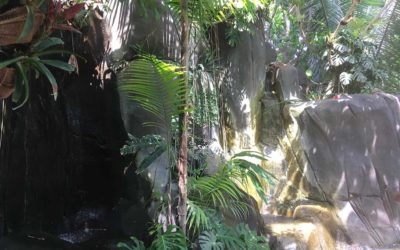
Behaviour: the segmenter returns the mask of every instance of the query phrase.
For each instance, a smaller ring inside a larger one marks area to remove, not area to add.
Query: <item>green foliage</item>
[[[299,38],[299,29],[297,25],[290,26],[297,22],[297,17],[283,6],[274,6],[270,8],[273,13],[270,21],[269,32],[269,40],[272,44],[277,50],[278,54],[278,61],[289,62],[295,55],[304,45]]]
[[[194,72],[193,81],[193,85],[191,93],[193,106],[193,120],[195,124],[201,127],[206,126],[210,126],[217,125],[219,121],[218,95],[216,88],[212,86],[213,80],[208,72],[200,69]],[[202,69],[202,66],[198,67]]]
[[[240,224],[239,223],[235,229],[235,230],[237,234],[244,244],[246,250],[268,250],[269,248],[266,238],[262,236],[258,236],[254,231],[251,231],[248,225],[241,223]]]
[[[378,47],[377,52],[377,56],[379,60],[379,68],[384,71],[388,73],[388,77],[385,80],[384,84],[381,84],[379,87],[387,91],[392,92],[397,92],[400,90],[400,86],[398,83],[400,80],[400,55],[399,57],[400,49],[400,0],[394,1],[389,1],[388,5],[390,5],[386,9],[386,15],[377,16],[377,19],[382,21],[376,25],[375,24],[375,29],[372,30],[376,37],[375,42]]]
[[[383,81],[385,77],[385,73],[378,68],[376,54],[377,48],[375,44],[373,43],[354,36],[349,30],[346,29],[341,31],[338,37],[334,41],[331,49],[327,50],[325,54],[328,58],[327,71],[338,77],[337,88],[334,89],[334,93],[339,93],[343,92],[350,93],[355,93],[360,92],[363,88],[372,89],[377,84]]]
[[[121,155],[127,155],[132,154],[134,155],[141,150],[151,150],[150,152],[137,168],[136,172],[139,173],[143,172],[147,167],[163,153],[167,150],[167,146],[166,142],[164,138],[158,135],[146,135],[140,138],[137,138],[129,134],[129,139],[126,144],[121,149]]]
[[[274,177],[258,165],[250,162],[250,159],[264,160],[263,156],[253,151],[246,151],[236,155],[222,167],[221,167],[217,173],[211,176],[193,176],[188,178],[188,200],[187,204],[188,208],[187,221],[188,228],[193,237],[199,237],[199,243],[202,249],[218,249],[222,246],[226,249],[267,249],[265,244],[266,240],[262,237],[258,237],[245,226],[241,225],[234,229],[229,228],[223,224],[222,213],[227,212],[240,219],[245,219],[249,214],[252,208],[246,203],[242,201],[245,199],[245,194],[238,186],[235,182],[246,183],[248,178],[257,187],[262,189],[262,180],[272,184],[274,181]],[[180,249],[177,244],[183,244],[183,239],[179,239],[180,234],[175,232],[175,228],[170,228],[164,234],[160,225],[158,225],[151,231],[156,238],[152,245],[151,249]],[[160,143],[160,137],[152,136],[140,139],[134,139],[132,145],[127,145],[123,151],[127,153],[134,152],[140,148],[154,147]],[[266,193],[262,190],[258,190],[260,196],[265,200]]]
[[[275,176],[262,168],[260,165],[251,162],[247,159],[257,159],[262,161],[266,160],[263,155],[257,152],[253,151],[244,151],[235,155],[225,164],[224,169],[227,173],[230,178],[234,179],[240,183],[248,184],[248,178],[256,189],[259,196],[264,202],[268,203],[267,196],[262,185],[262,181],[266,181],[270,185],[274,185],[275,181],[277,180]]]
[[[19,41],[24,38],[30,33],[33,28],[34,20],[34,11],[30,6],[26,5],[27,14],[25,23],[22,31],[17,41]]]
[[[150,250],[187,250],[187,244],[185,235],[183,233],[179,227],[173,225],[169,225],[166,230],[167,231],[164,231],[162,225],[158,224],[154,226],[154,227],[150,232],[154,237],[155,238],[151,245]]]
[[[272,185],[274,183],[275,177],[260,166],[249,161],[243,158],[263,160],[262,154],[250,151],[244,151],[236,155],[223,166],[217,173],[212,176],[190,177],[188,180],[188,225],[190,230],[195,233],[204,230],[210,229],[213,223],[205,216],[215,213],[220,210],[225,210],[232,214],[238,218],[245,218],[249,215],[250,209],[249,205],[242,201],[244,198],[244,192],[238,187],[236,183],[247,183],[249,179],[256,189],[260,197],[265,201],[267,196],[263,188],[262,181],[265,181]]]
[[[340,0],[313,0],[311,1],[307,1],[305,7],[310,14],[309,18],[310,22],[313,18],[316,21],[311,24],[317,30],[318,28],[317,26],[322,24],[326,28],[331,32],[333,32],[339,24],[344,15],[344,12],[340,5]]]
[[[146,249],[143,242],[138,240],[137,238],[132,236],[133,237],[130,237],[131,242],[127,243],[125,243],[121,242],[117,244],[117,247],[122,249],[129,250],[146,250]]]
[[[0,8],[6,5],[7,3],[8,5],[9,0],[0,0]]]
[[[271,18],[269,27],[270,39],[278,50],[278,59],[284,62],[294,63],[311,72],[310,78],[321,85],[315,84],[311,91],[319,96],[326,96],[327,91],[354,93],[369,90],[375,87],[380,87],[395,77],[397,71],[389,67],[397,64],[393,62],[382,68],[390,58],[396,58],[395,53],[396,49],[392,50],[388,56],[380,56],[381,49],[392,41],[397,44],[395,37],[396,13],[397,1],[389,2],[382,0],[359,1],[356,5],[350,19],[343,20],[345,15],[352,7],[354,0],[314,0],[310,1],[298,0],[276,0],[274,6],[271,10]],[[329,82],[334,84],[334,89],[322,89],[321,87]],[[346,45],[349,49],[345,49]]]
[[[225,247],[224,243],[218,240],[217,236],[211,231],[205,231],[199,236],[199,240],[200,248],[203,250],[223,250]]]
[[[193,24],[201,29],[206,30],[218,23],[224,22],[228,24],[227,40],[230,45],[235,46],[238,41],[238,32],[246,31],[253,32],[252,24],[259,20],[259,13],[266,9],[269,4],[269,0],[241,0],[237,1],[229,0],[194,0],[188,2],[188,15]],[[179,17],[180,9],[180,0],[168,0],[166,2],[173,12],[176,17]]]
[[[58,91],[58,85],[54,76],[48,68],[48,66],[60,69],[67,72],[73,72],[76,70],[74,66],[60,60],[46,59],[44,57],[49,55],[58,54],[71,54],[70,52],[54,48],[56,47],[65,44],[61,39],[53,37],[49,37],[39,41],[32,45],[28,53],[19,51],[16,52],[12,55],[5,55],[11,59],[0,62],[0,69],[9,66],[14,66],[17,70],[16,82],[15,87],[15,91],[13,94],[13,101],[18,105],[13,109],[17,109],[23,106],[26,102],[29,96],[29,80],[32,73],[36,76],[41,75],[47,78],[52,87],[54,99],[57,99]]]
[[[240,223],[234,228],[230,228],[222,224],[218,224],[214,229],[202,232],[199,237],[199,244],[201,250],[212,250],[227,249],[250,250],[270,250],[266,238],[262,236],[258,236],[255,232],[251,231],[247,225]]]
[[[191,230],[195,234],[203,230],[206,230],[210,228],[212,223],[210,219],[210,214],[215,212],[213,209],[196,204],[196,202],[189,199],[187,203],[188,208],[187,223],[189,230]]]
[[[173,118],[186,111],[185,98],[186,88],[184,82],[184,73],[180,67],[168,62],[160,60],[151,55],[142,55],[139,59],[132,61],[128,66],[120,75],[121,83],[120,89],[128,94],[131,99],[139,104],[147,111],[154,115],[159,121],[146,123],[146,125],[159,127],[164,132],[170,134]]]
[[[162,10],[159,5],[159,1],[155,0],[137,0],[137,3],[139,7],[139,11],[144,17],[148,17],[151,15],[158,19],[161,17],[162,11]]]
[[[241,190],[227,174],[227,172],[222,171],[212,176],[205,176],[197,178],[188,178],[188,199],[192,201],[194,205],[204,208],[222,209],[226,209],[232,212],[236,216],[240,218],[246,217],[249,213],[247,204],[241,201],[244,196],[243,192]],[[194,221],[202,221],[198,219],[191,219]],[[191,220],[189,218],[189,225]],[[202,226],[206,226],[203,223]]]

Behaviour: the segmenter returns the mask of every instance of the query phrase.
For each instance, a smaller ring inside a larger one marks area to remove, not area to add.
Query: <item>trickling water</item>
[[[99,208],[83,208],[66,220],[67,227],[71,229],[67,232],[62,233],[58,235],[58,238],[74,244],[84,242],[94,238],[99,235],[107,232],[107,227],[105,219],[107,215],[105,209]]]

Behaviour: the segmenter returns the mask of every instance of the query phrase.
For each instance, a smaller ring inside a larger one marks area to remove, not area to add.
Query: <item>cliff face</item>
[[[83,37],[77,37],[72,44],[66,45],[66,50],[74,48],[77,53],[86,57],[88,62],[79,61],[79,75],[75,74],[68,75],[62,72],[55,72],[61,90],[56,102],[50,92],[49,85],[45,80],[32,78],[29,99],[26,105],[16,111],[12,110],[10,100],[4,101],[2,106],[2,135],[0,149],[1,154],[0,173],[0,210],[3,233],[25,230],[51,231],[63,230],[63,218],[76,211],[81,207],[96,205],[111,207],[120,195],[122,175],[122,159],[119,153],[119,149],[125,141],[126,133],[120,116],[119,101],[115,77],[101,82],[96,70],[97,65],[88,52],[88,45],[83,42]]]
[[[296,80],[293,67],[285,65],[278,65],[272,78],[278,98],[281,102],[281,110],[283,134],[276,136],[280,141],[280,146],[276,147],[277,151],[281,150],[284,156],[284,162],[277,166],[266,162],[281,179],[269,206],[269,215],[264,215],[268,230],[277,236],[277,249],[285,249],[292,243],[299,249],[306,247],[314,249],[355,249],[351,247],[370,248],[395,248],[399,240],[399,204],[398,200],[399,178],[397,169],[399,165],[399,100],[398,96],[382,93],[370,95],[361,94],[348,96],[344,95],[322,101],[306,102],[301,100],[301,89]],[[275,217],[270,214],[280,215]]]

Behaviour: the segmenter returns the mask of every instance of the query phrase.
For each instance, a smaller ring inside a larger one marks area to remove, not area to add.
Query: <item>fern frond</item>
[[[186,99],[186,88],[184,82],[184,72],[179,66],[160,60],[155,57],[150,55],[146,55],[136,60],[132,61],[124,71],[120,74],[121,84],[120,89],[128,94],[131,100],[135,101],[145,109],[156,117],[157,122],[148,125],[158,127],[166,132],[170,131],[172,118],[187,111],[184,104]]]

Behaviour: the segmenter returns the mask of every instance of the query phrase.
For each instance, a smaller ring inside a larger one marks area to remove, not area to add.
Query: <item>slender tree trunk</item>
[[[187,111],[180,116],[180,144],[178,161],[177,166],[179,177],[179,181],[178,185],[179,191],[178,214],[179,218],[179,224],[184,233],[186,234],[186,227],[187,205],[187,154],[188,148],[187,144],[188,138],[188,125],[189,115]],[[187,15],[188,7],[188,0],[181,0],[181,62],[184,69],[186,73],[185,75],[186,97],[188,97],[188,54],[189,34],[188,27],[189,29],[188,13]]]

